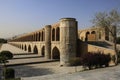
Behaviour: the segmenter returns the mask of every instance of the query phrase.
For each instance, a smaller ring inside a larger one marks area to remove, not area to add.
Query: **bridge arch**
[[[26,44],[25,43],[24,49],[26,52],[27,48]]]
[[[21,49],[21,43],[19,48]]]
[[[44,45],[41,49],[41,55],[44,56],[45,56],[45,47]]]
[[[96,34],[96,32],[94,31],[92,31],[91,34]]]
[[[28,48],[28,52],[31,52],[31,46],[29,44]]]
[[[88,39],[88,35],[90,35],[90,32],[86,32],[86,36],[85,41],[88,41],[89,37]]]
[[[60,59],[60,52],[58,48],[56,47],[54,47],[52,51],[52,59]]]
[[[22,45],[22,51],[23,49],[23,43]]]
[[[96,32],[94,31],[91,32],[92,40],[95,41],[96,41]]]
[[[38,54],[38,49],[36,45],[35,45],[33,49],[33,53]]]

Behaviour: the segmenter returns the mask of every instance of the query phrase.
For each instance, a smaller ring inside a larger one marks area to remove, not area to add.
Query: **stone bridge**
[[[22,49],[31,53],[35,53],[41,55],[41,56],[45,56],[45,58],[50,59],[60,59],[60,64],[63,65],[68,65],[71,63],[69,62],[71,58],[75,58],[76,57],[77,49],[76,51],[77,45],[77,22],[75,18],[62,18],[58,23],[51,25],[47,25],[43,28],[34,32],[29,33],[19,36],[18,36],[15,38],[9,41],[9,43]]]
[[[62,66],[66,65],[64,66],[70,65],[70,61],[75,58],[78,57],[80,57],[80,55],[86,53],[90,51],[95,51],[95,47],[97,47],[97,50],[99,50],[99,47],[96,46],[90,46],[85,42],[90,41],[95,41],[106,40],[106,38],[108,39],[109,34],[105,32],[108,31],[105,29],[95,28],[84,30],[79,30],[78,32],[78,26],[77,22],[75,18],[61,18],[59,22],[52,25],[47,25],[43,28],[39,30],[29,33],[18,36],[10,40],[9,39],[9,44],[11,44],[21,49],[30,52],[28,53],[33,53],[37,54],[41,56],[43,56],[47,59],[60,59],[60,65]],[[113,50],[111,51],[110,50],[108,51],[113,53],[110,54],[114,55]],[[105,50],[105,48],[101,48],[100,46],[100,50]]]

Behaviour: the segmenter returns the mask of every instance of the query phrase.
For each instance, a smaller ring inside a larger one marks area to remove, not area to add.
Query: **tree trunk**
[[[117,66],[118,62],[118,57],[116,44],[116,37],[114,37],[114,42],[113,46],[115,53],[115,63]]]

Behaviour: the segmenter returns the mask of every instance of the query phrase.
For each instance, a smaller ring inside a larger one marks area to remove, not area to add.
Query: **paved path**
[[[22,78],[22,80],[120,80],[120,65],[119,65],[115,67],[110,67],[106,68],[98,69],[87,71],[79,72],[64,74],[65,73],[61,74],[56,74],[44,76],[30,77],[31,78],[27,77]]]
[[[50,62],[55,60],[45,59],[44,57],[40,57],[38,54],[35,54],[29,53],[18,48],[9,44],[3,44],[0,51],[5,50],[11,51],[14,55],[13,59],[9,60],[9,64],[8,62],[7,65],[24,65],[22,64],[26,65],[25,64],[37,63]]]
[[[15,69],[15,76],[18,77],[25,77],[38,76],[50,74],[59,73],[67,73],[71,71],[74,72],[75,70],[75,68],[73,67],[70,68],[72,70],[68,70],[70,69],[68,68],[64,68],[64,69],[59,66],[59,61],[57,62],[51,62],[51,60],[46,60],[45,58],[41,57],[36,54],[29,54],[29,53],[25,55],[24,53],[25,53],[24,51],[20,50],[20,49],[8,44],[3,44],[1,51],[4,50],[8,50],[17,55],[14,55],[14,59],[8,61],[10,62],[6,64],[11,66],[7,66],[10,67],[11,67]],[[43,65],[43,62],[47,62],[50,61],[49,63],[44,63]],[[37,64],[34,64],[35,63]]]
[[[26,51],[24,51],[16,47],[9,44],[3,44],[0,50],[0,51],[7,50],[11,51],[13,54],[23,54],[28,52]]]
[[[21,79],[26,80],[120,80],[120,65],[114,67],[110,67],[101,69],[91,70],[92,71],[76,72],[77,71],[78,71],[82,68],[79,68],[80,66],[78,68],[74,67],[61,67],[59,66],[59,62],[50,62],[52,63],[37,64],[33,64],[17,66],[10,66],[15,69],[16,75],[15,73],[16,77],[25,77]],[[9,50],[15,54],[20,54],[18,53],[23,54],[27,52],[21,50],[20,49],[15,47],[8,44],[4,44],[1,49],[2,50]],[[30,59],[25,58],[23,59],[12,59],[15,61],[9,61],[12,63],[16,63],[21,62],[28,61],[32,62],[30,61],[40,60],[40,58],[28,58]],[[21,58],[24,56],[20,55],[22,56],[16,56],[16,58]],[[27,56],[25,57],[32,57],[32,55]],[[42,57],[41,59],[43,60]],[[53,75],[50,75],[51,74]],[[38,77],[35,77],[36,76]]]

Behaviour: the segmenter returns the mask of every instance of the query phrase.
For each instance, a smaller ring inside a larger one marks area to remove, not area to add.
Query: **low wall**
[[[111,57],[115,55],[115,53],[113,49],[106,48],[93,45],[89,44],[88,45],[88,52],[98,52],[99,51],[104,53],[105,54],[110,54],[111,56]],[[111,66],[115,65],[114,61],[112,59],[109,64]]]

